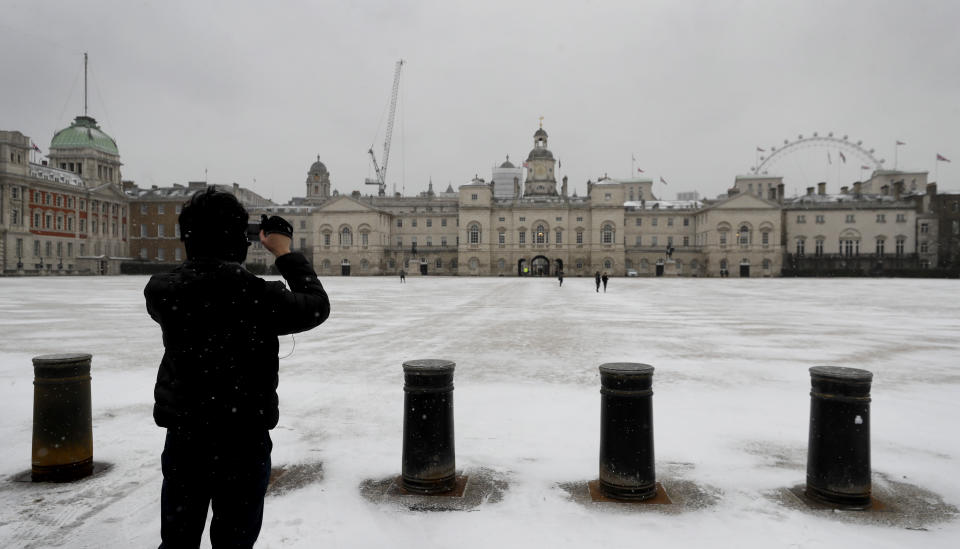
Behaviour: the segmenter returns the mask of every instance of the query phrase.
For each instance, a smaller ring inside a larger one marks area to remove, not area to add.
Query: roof
[[[515,168],[516,166],[509,161],[509,156],[507,156],[507,159],[498,167],[503,168]]]
[[[644,208],[647,210],[656,209],[663,210],[698,209],[704,206],[704,203],[698,200],[648,200],[646,201],[628,201],[624,202],[624,207],[638,209]]]
[[[83,148],[92,148],[110,154],[120,156],[115,140],[100,129],[94,118],[87,116],[77,116],[71,126],[57,132],[51,142],[50,149]]]

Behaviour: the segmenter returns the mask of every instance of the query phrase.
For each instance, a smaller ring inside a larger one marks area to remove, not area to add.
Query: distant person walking
[[[601,275],[599,271],[596,271],[595,276],[596,292],[599,293],[599,289],[601,284]]]
[[[558,276],[559,286],[562,287],[563,281],[563,273],[562,271],[558,271]]]
[[[604,272],[601,279],[602,281],[604,293],[606,293],[608,280],[609,278],[608,273]]]
[[[405,270],[401,269],[399,273],[401,283],[405,283],[405,274],[406,276]]]

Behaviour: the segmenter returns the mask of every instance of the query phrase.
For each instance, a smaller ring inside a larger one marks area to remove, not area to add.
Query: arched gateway
[[[517,276],[551,276],[563,270],[563,262],[559,259],[554,260],[552,269],[551,267],[551,261],[543,255],[537,255],[532,260],[522,259],[518,260],[517,266],[518,268]]]

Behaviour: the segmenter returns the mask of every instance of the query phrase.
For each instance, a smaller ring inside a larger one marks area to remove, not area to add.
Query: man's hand
[[[280,233],[272,233],[266,236],[262,229],[260,232],[260,241],[262,245],[276,257],[279,257],[290,253],[291,252],[290,248],[292,239]]]

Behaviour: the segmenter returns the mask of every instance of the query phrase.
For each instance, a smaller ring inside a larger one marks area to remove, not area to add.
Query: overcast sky
[[[896,156],[899,168],[938,173],[941,190],[960,191],[960,3],[952,1],[576,1],[524,2],[520,1],[182,2],[4,0],[0,25],[0,129],[23,131],[47,153],[52,135],[82,112],[82,55],[90,52],[89,112],[118,143],[125,177],[144,187],[202,180],[219,183],[236,182],[280,203],[305,194],[306,171],[318,155],[330,171],[334,190],[376,192],[362,180],[373,176],[367,148],[381,155],[395,61],[405,59],[388,175],[389,186],[410,194],[425,190],[431,177],[437,191],[468,182],[476,174],[489,180],[492,166],[509,156],[520,164],[531,148],[539,117],[572,188],[583,194],[588,178],[628,176],[639,167],[655,180],[661,199],[692,189],[714,197],[757,162],[756,149],[817,132],[851,136],[893,168],[895,140],[906,141]],[[784,174],[788,193],[826,179],[832,190],[859,177],[860,158],[838,163],[836,151],[816,149],[785,156],[769,170]],[[937,152],[954,162],[934,162]]]

